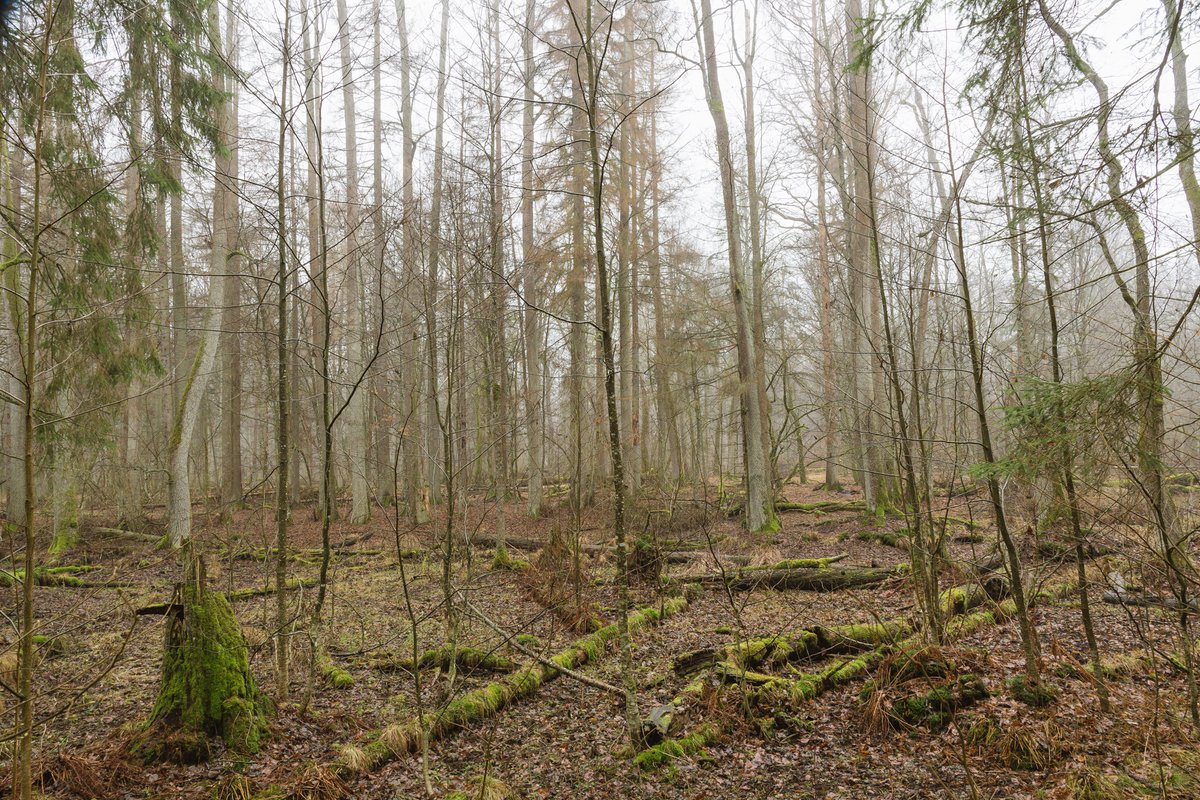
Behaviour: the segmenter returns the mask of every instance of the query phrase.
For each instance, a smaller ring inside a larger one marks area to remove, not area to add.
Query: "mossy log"
[[[961,615],[989,602],[1001,601],[1009,595],[1008,582],[998,576],[992,576],[982,581],[969,583],[943,590],[939,597],[939,610],[944,618]]]
[[[220,736],[231,749],[247,753],[257,752],[266,729],[267,700],[257,689],[249,664],[248,650],[230,603],[222,594],[189,584],[181,591],[183,614],[168,621],[162,668],[162,682],[147,728],[134,741],[134,751],[148,761],[167,760],[195,763],[208,758],[208,736]]]
[[[107,538],[127,538],[140,540],[149,543],[156,543],[160,537],[158,534],[154,534],[111,527],[101,527],[99,526],[91,529],[93,533],[102,535]]]
[[[979,630],[1005,621],[1016,616],[1016,602],[1010,598],[1001,602],[992,604],[985,608],[950,619],[947,623],[945,632],[948,639],[958,639],[970,635]],[[1066,581],[1030,594],[1026,603],[1031,607],[1040,602],[1050,602],[1078,592],[1077,584],[1072,581]]]
[[[671,769],[679,759],[702,753],[705,747],[717,739],[721,733],[715,724],[705,723],[689,734],[678,739],[666,738],[639,752],[634,758],[634,762],[642,771],[651,771],[665,766]]]
[[[799,502],[776,501],[775,508],[776,512],[825,513],[840,511],[867,511],[865,500],[824,500],[809,503]]]
[[[761,588],[781,590],[800,590],[824,592],[875,586],[906,572],[906,565],[893,567],[740,570],[724,574],[707,574],[689,579],[707,585],[727,585],[732,591],[750,591]]]
[[[272,561],[275,557],[275,548],[255,547],[247,549],[235,549],[230,551],[230,555],[237,560]],[[391,550],[373,549],[359,549],[349,546],[331,548],[331,552],[341,558],[356,557],[372,557],[395,553]],[[288,552],[289,559],[306,563],[318,563],[323,554],[322,548],[290,548]],[[405,560],[413,560],[424,557],[430,552],[421,548],[407,548],[400,551],[401,557]]]
[[[1076,547],[1074,541],[1067,541],[1043,536],[1039,538],[1035,546],[1035,550],[1041,558],[1052,559],[1073,560],[1076,556]],[[1086,561],[1114,553],[1111,548],[1088,541],[1084,543],[1084,557]]]
[[[787,663],[839,654],[857,653],[904,639],[912,634],[912,627],[906,621],[895,620],[881,623],[869,623],[827,627],[815,626],[790,631],[773,636],[752,638],[721,648],[708,648],[686,654],[675,660],[674,668],[678,674],[690,674],[721,661],[727,661],[745,668],[768,664],[779,666]]]
[[[862,530],[853,535],[860,541],[875,543],[898,549],[906,549],[909,545],[908,539],[909,533],[908,529],[902,529],[897,531],[877,530]]]
[[[383,671],[391,671],[402,670],[411,672],[420,669],[438,668],[443,671],[448,671],[452,665],[467,671],[512,672],[517,665],[510,659],[501,654],[473,647],[443,645],[437,648],[426,650],[418,656],[415,663],[411,655],[402,655],[395,653],[380,653],[370,658],[369,663],[372,668]]]
[[[692,543],[673,543],[678,549],[664,549],[659,556],[668,563],[683,564],[708,554],[699,545]],[[521,537],[506,536],[503,541],[505,548],[512,548],[528,552],[536,552],[547,546],[548,542],[544,540]],[[458,544],[466,546],[487,547],[495,547],[501,543],[495,535],[477,533],[468,537],[460,537]],[[613,555],[617,552],[615,546],[580,542],[579,547],[580,551],[592,555]],[[748,556],[719,555],[720,559],[736,563],[749,562]]]
[[[773,564],[744,566],[741,571],[774,570],[809,569],[824,569],[849,557],[849,553],[842,553],[834,556],[815,558],[794,558],[784,559]]]
[[[131,584],[124,582],[94,582],[83,579],[78,575],[101,569],[97,566],[87,565],[66,565],[62,566],[46,566],[34,568],[34,585],[46,587],[91,588],[128,588]],[[0,586],[11,586],[23,582],[25,574],[24,569],[0,570]]]
[[[1107,590],[1102,596],[1102,600],[1106,603],[1126,606],[1149,607],[1158,607],[1174,610],[1178,610],[1184,606],[1177,598],[1146,593],[1114,590]],[[1192,600],[1185,605],[1189,610],[1196,611],[1200,610],[1200,602]]]
[[[373,770],[420,746],[423,732],[433,741],[494,715],[521,698],[535,694],[543,684],[559,677],[562,673],[557,667],[573,670],[585,664],[598,660],[608,645],[617,639],[620,630],[615,622],[585,636],[549,659],[554,666],[538,663],[527,665],[500,680],[452,699],[439,709],[426,715],[423,724],[418,716],[394,724],[374,734],[370,742],[363,747],[346,745],[339,766],[343,770],[358,772]],[[685,597],[667,599],[662,605],[643,608],[628,615],[628,628],[631,633],[685,609],[689,603]]]
[[[319,664],[319,671],[327,685],[335,689],[346,689],[352,687],[355,682],[354,676],[348,671],[338,665],[327,656],[321,656]]]
[[[229,602],[244,600],[274,594],[276,590],[274,586],[264,586],[240,589],[229,592],[224,595]],[[183,605],[175,601],[155,603],[140,607],[136,613],[140,615],[153,615],[180,614],[184,609]],[[290,591],[317,585],[317,579],[290,579],[285,585],[285,590]]]

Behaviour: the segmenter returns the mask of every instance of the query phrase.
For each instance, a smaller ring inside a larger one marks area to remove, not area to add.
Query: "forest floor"
[[[1112,713],[1099,713],[1095,683],[1081,667],[1086,655],[1077,593],[1061,592],[1034,608],[1045,672],[1058,697],[1040,708],[1020,701],[1006,683],[1024,668],[1015,619],[978,627],[944,647],[941,660],[981,678],[991,695],[932,724],[890,724],[880,709],[912,688],[890,686],[872,703],[865,680],[895,664],[885,659],[860,676],[832,685],[812,699],[747,712],[736,687],[705,691],[681,717],[683,733],[708,719],[721,727],[716,740],[657,769],[639,769],[625,749],[621,698],[563,675],[495,714],[431,743],[428,766],[436,796],[443,797],[487,773],[505,783],[514,797],[637,798],[1200,797],[1200,758],[1188,721],[1185,681],[1163,656],[1178,651],[1177,628],[1170,612],[1102,603],[1104,575],[1135,570],[1123,557],[1101,555],[1088,564],[1097,633],[1106,658],[1152,650],[1152,657],[1111,676]],[[381,657],[413,652],[404,580],[421,651],[442,643],[440,521],[414,527],[381,507],[367,525],[333,524],[332,543],[354,542],[334,558],[325,612],[330,659],[353,677],[353,685],[337,689],[318,676],[307,712],[296,707],[306,690],[307,637],[294,637],[291,702],[278,711],[261,753],[247,758],[215,747],[212,760],[200,765],[143,764],[126,755],[126,742],[152,708],[159,682],[165,617],[134,613],[147,603],[169,600],[179,572],[174,555],[145,540],[100,533],[103,517],[85,521],[81,546],[59,557],[60,564],[94,564],[87,582],[122,581],[121,588],[37,587],[39,631],[58,639],[39,668],[37,749],[49,797],[210,798],[238,772],[255,794],[276,787],[277,797],[424,798],[420,755],[404,754],[375,769],[340,777],[314,767],[344,760],[343,745],[368,744],[372,733],[418,710],[413,673],[378,668]],[[817,592],[760,588],[736,593],[708,583],[685,608],[634,632],[634,662],[642,713],[678,696],[692,678],[675,674],[673,659],[702,648],[725,647],[741,636],[767,636],[810,627],[915,617],[911,583],[900,575],[868,588]],[[907,540],[884,541],[905,526],[902,519],[875,520],[854,509],[783,513],[780,533],[753,537],[739,531],[737,519],[690,510],[685,502],[667,523],[660,500],[637,505],[630,527],[702,548],[695,558],[665,567],[675,586],[716,569],[711,553],[744,556],[753,564],[846,554],[836,567],[894,566],[909,561]],[[492,568],[492,547],[460,548],[455,574],[473,605],[538,652],[552,655],[584,635],[570,625],[592,614],[611,622],[616,602],[613,557],[603,553],[582,558],[581,609],[547,608],[547,597],[562,597],[562,564],[538,563],[539,553],[510,552],[534,563],[528,571]],[[208,554],[210,582],[222,590],[269,585],[273,563],[245,556],[273,540],[273,510],[240,511],[226,522],[198,512],[196,539]],[[946,547],[955,559],[980,561],[995,547],[984,495],[944,499],[947,513],[981,527],[951,522]],[[260,687],[273,694],[273,596],[235,601]],[[506,512],[508,536],[542,539],[576,525],[560,498],[534,521],[514,502]],[[1052,587],[1074,577],[1075,563],[1038,546],[1028,529],[1019,537],[1033,586]],[[461,642],[531,663],[474,616],[461,621]],[[597,502],[579,520],[585,542],[607,543],[609,509]],[[615,643],[578,671],[611,684],[620,684]],[[320,528],[307,509],[297,509],[292,533],[295,548],[319,548]],[[859,495],[789,484],[784,498],[796,502],[854,501]],[[445,703],[448,677],[434,668],[422,671],[423,709]],[[496,517],[494,503],[473,501],[460,530],[489,533]],[[455,697],[498,679],[498,674],[463,668],[454,680]],[[648,582],[633,589],[637,606],[662,603],[661,583]],[[290,593],[299,619],[305,619],[315,591],[308,587]],[[293,576],[315,578],[318,560],[307,554],[291,566]],[[1112,539],[1118,527],[1097,523],[1097,537]],[[424,549],[425,555],[397,561],[398,549]],[[7,588],[2,607],[10,614],[17,598]],[[798,675],[795,665],[784,664],[777,674]],[[948,570],[943,587],[963,580]]]

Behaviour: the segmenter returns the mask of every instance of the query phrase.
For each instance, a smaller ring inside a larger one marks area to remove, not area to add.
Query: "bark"
[[[984,368],[967,269],[965,247],[963,240],[963,220],[959,193],[956,185],[951,193],[954,198],[955,222],[958,236],[954,265],[958,275],[967,331],[975,414],[980,436],[980,447],[985,464],[994,465],[996,459],[991,439],[984,388]],[[1036,631],[1028,611],[1021,563],[1015,542],[1009,530],[999,478],[992,470],[988,476],[987,482],[994,519],[1006,559],[1025,660],[1027,680],[1036,685],[1040,680]],[[950,166],[952,174],[958,174],[952,158]]]
[[[586,84],[580,87],[585,103],[588,132],[588,152],[591,175],[590,194],[592,209],[593,253],[596,269],[600,339],[604,368],[604,391],[607,410],[610,458],[612,465],[613,515],[618,585],[617,629],[621,656],[620,672],[625,695],[624,710],[627,734],[632,745],[636,745],[640,734],[640,723],[632,665],[632,649],[630,637],[630,615],[629,578],[625,510],[626,486],[616,380],[616,364],[604,226],[603,199],[604,176],[599,144],[599,102],[601,67],[596,58],[592,36],[594,30],[592,0],[583,0],[585,8],[582,30],[586,32],[580,43],[586,66]],[[612,17],[606,17],[607,36],[611,36]],[[572,15],[576,13],[574,7],[568,5]]]
[[[657,50],[650,50],[649,90],[652,96],[647,112],[649,119],[649,201],[651,208],[651,221],[648,231],[644,228],[649,240],[645,246],[654,325],[654,344],[653,365],[658,436],[660,440],[665,438],[668,457],[667,473],[673,482],[686,471],[677,415],[677,406],[671,379],[674,352],[669,343],[666,331],[666,308],[663,297],[663,281],[661,229],[659,211],[661,192],[661,164],[657,140],[658,116],[657,86],[655,75]]]
[[[41,44],[36,88],[37,96],[32,164],[32,231],[22,317],[24,328],[21,346],[23,457],[23,566],[26,579],[22,581],[18,649],[17,692],[19,703],[17,718],[18,736],[14,756],[13,786],[20,800],[33,800],[32,774],[34,723],[35,641],[34,588],[36,540],[36,499],[34,445],[38,350],[38,297],[43,205],[43,147],[45,135],[47,88],[53,26],[47,24]]]
[[[1087,543],[1083,531],[1080,505],[1075,480],[1075,458],[1070,441],[1063,444],[1059,468],[1072,528],[1076,569],[1079,591],[1081,618],[1093,670],[1101,710],[1106,713],[1110,712],[1109,696],[1101,665],[1101,657],[1091,613],[1086,570],[1086,553]],[[1049,223],[1046,214],[1048,203],[1041,178],[1041,164],[1033,134],[1030,118],[1027,113],[1021,119],[1024,148],[1032,162],[1024,172],[1029,175],[1037,212],[1038,230],[1042,265],[1044,300],[1048,314],[1052,380],[1056,385],[1064,382],[1063,363],[1060,350],[1060,331],[1056,293],[1054,285]],[[1022,91],[1022,99],[1027,103],[1026,84],[1022,75],[1019,85]],[[1061,418],[1066,410],[1060,407],[1055,410]]]

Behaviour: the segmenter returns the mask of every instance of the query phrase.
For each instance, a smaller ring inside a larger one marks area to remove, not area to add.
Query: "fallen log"
[[[864,674],[893,648],[904,651],[921,645],[919,637],[905,621],[891,621],[885,623],[844,626],[825,630],[828,643],[846,647],[865,645],[864,651],[839,660],[817,673],[797,673],[785,677],[747,670],[747,664],[761,663],[781,653],[786,661],[795,652],[807,653],[821,639],[817,626],[799,631],[790,636],[765,637],[743,643],[744,651],[738,653],[736,644],[725,650],[735,649],[734,657],[716,661],[712,672],[721,683],[747,688],[747,699],[757,704],[799,703],[812,699],[833,686]],[[710,721],[697,728],[691,736],[697,737],[691,750],[680,745],[691,738],[667,739],[638,753],[634,762],[644,769],[653,769],[696,751],[720,735],[720,728]],[[972,590],[968,587],[953,587],[939,597],[940,605],[952,615],[967,607],[967,598],[972,602],[989,597],[986,590]],[[965,618],[970,623],[958,627],[958,634],[962,635],[1004,618],[1001,603],[995,611],[976,612]],[[689,699],[703,691],[705,680],[702,676],[693,681],[683,693],[672,700],[673,710],[666,716],[668,728]],[[1033,594],[1033,600],[1060,594],[1071,589],[1071,583]],[[758,662],[746,662],[751,653]],[[831,633],[845,638],[839,640],[829,637]],[[786,644],[777,650],[779,641]],[[659,734],[666,737],[666,729]]]
[[[78,577],[81,574],[102,569],[98,566],[86,565],[71,565],[67,566],[51,566],[34,568],[34,585],[46,587],[104,589],[129,588],[134,584],[118,581],[91,581]],[[11,570],[0,569],[0,586],[10,586],[24,581],[25,571],[19,568]]]
[[[837,511],[867,511],[865,500],[824,500],[809,503],[777,501],[775,507],[776,512],[827,513]]]
[[[422,717],[412,717],[377,732],[365,746],[346,745],[341,748],[341,757],[334,769],[350,772],[366,772],[387,764],[402,754],[420,748],[422,741],[434,741],[470,724],[491,717],[519,699],[536,693],[543,684],[559,677],[566,670],[573,670],[598,659],[609,643],[617,639],[619,632],[618,625],[614,623],[589,634],[549,659],[550,665],[537,661],[497,681],[453,699],[439,709]],[[685,596],[666,600],[661,606],[647,607],[632,613],[628,619],[628,630],[632,632],[685,609],[689,603]]]
[[[385,671],[396,671],[401,670],[410,672],[435,667],[443,671],[448,671],[452,665],[467,672],[483,671],[496,672],[510,672],[516,668],[515,663],[504,655],[474,647],[442,645],[419,654],[415,662],[410,654],[406,655],[390,652],[376,654],[368,659],[368,664],[374,669]]]
[[[787,663],[839,654],[857,653],[901,640],[912,634],[912,626],[903,621],[894,620],[882,623],[855,624],[827,627],[816,625],[771,636],[753,638],[723,647],[705,648],[685,654],[674,661],[673,668],[678,674],[687,675],[722,661],[744,668],[754,667],[766,663],[778,666]]]
[[[1147,593],[1118,590],[1107,590],[1102,596],[1103,602],[1117,605],[1141,607],[1158,607],[1173,610],[1185,609],[1192,611],[1200,611],[1200,602],[1192,600],[1183,605],[1176,597],[1154,595]]]
[[[693,560],[710,555],[707,550],[697,547],[686,549],[664,551],[661,557],[669,563],[678,564],[689,563]],[[513,537],[505,536],[503,542],[506,548],[513,548],[527,552],[535,552],[544,548],[549,543],[544,540],[521,537]],[[458,544],[466,546],[487,547],[496,547],[500,542],[499,538],[491,534],[475,534],[469,537],[458,538]],[[582,552],[592,555],[616,555],[616,546],[580,542],[579,547]],[[750,562],[750,556],[726,554],[717,554],[720,560],[743,566]]]
[[[873,586],[880,584],[907,571],[905,564],[894,567],[843,568],[821,568],[742,570],[725,574],[708,574],[688,579],[706,585],[726,585],[731,591],[750,591],[761,588],[781,590],[800,590],[824,592]]]
[[[128,538],[141,540],[150,543],[156,543],[161,539],[160,535],[109,527],[96,527],[91,529],[93,533],[100,534],[105,538]]]
[[[274,586],[263,586],[234,590],[225,594],[226,599],[230,602],[274,594],[276,590]],[[162,615],[182,612],[183,606],[173,601],[153,603],[136,609],[136,615]],[[317,579],[291,579],[285,585],[285,590],[290,591],[317,585]]]

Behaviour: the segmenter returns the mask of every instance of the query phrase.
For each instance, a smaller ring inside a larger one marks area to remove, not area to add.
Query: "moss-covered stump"
[[[964,614],[982,605],[1003,600],[1009,595],[1008,582],[994,575],[981,583],[969,583],[947,589],[941,592],[939,599],[940,611],[944,619]]]
[[[183,614],[169,617],[163,661],[161,687],[146,730],[135,741],[135,750],[148,761],[165,760],[194,763],[208,758],[208,737],[219,736],[232,749],[248,753],[257,752],[266,729],[266,699],[257,689],[249,665],[247,646],[228,600],[221,594],[189,585],[183,591]]]

